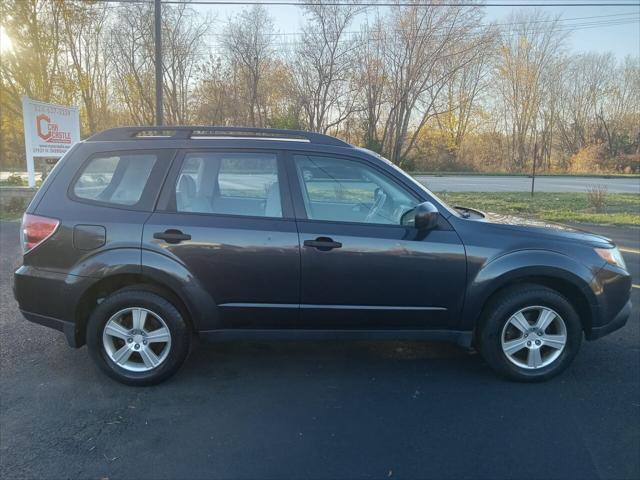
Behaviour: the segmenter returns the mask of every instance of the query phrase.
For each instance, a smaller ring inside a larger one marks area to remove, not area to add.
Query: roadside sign
[[[35,180],[34,157],[40,157],[50,159],[57,159],[63,156],[71,147],[75,143],[80,141],[79,108],[52,104],[36,101],[23,96],[22,101],[28,179],[29,187],[35,186]]]

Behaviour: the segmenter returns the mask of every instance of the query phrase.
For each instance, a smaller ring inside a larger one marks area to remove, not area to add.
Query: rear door
[[[83,276],[101,277],[114,272],[100,263],[86,260],[109,252],[113,261],[121,266],[120,272],[127,273],[126,269],[138,269],[140,261],[140,240],[144,223],[152,210],[159,193],[161,183],[167,172],[176,151],[169,149],[144,149],[104,150],[109,146],[82,142],[55,175],[54,181],[45,186],[46,190],[41,200],[32,206],[32,213],[61,220],[60,225],[55,235],[47,242],[27,255],[26,260],[46,270]]]
[[[423,201],[417,194],[398,182],[384,171],[367,161],[355,158],[300,153],[290,156],[289,175],[292,181],[301,247],[302,280],[301,285],[301,325],[305,328],[338,329],[427,329],[452,328],[456,323],[464,295],[466,263],[464,248],[457,234],[444,219],[437,228],[423,235],[412,226],[401,225],[401,216]]]
[[[165,185],[157,210],[145,224],[142,247],[169,256],[184,264],[201,287],[206,290],[219,308],[219,328],[281,328],[295,324],[298,317],[300,267],[298,237],[284,168],[279,153],[274,151],[213,150],[185,151],[174,165]]]

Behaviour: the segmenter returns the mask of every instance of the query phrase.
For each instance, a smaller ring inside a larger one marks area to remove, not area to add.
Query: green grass
[[[632,194],[607,194],[605,213],[597,213],[590,207],[586,193],[536,193],[532,199],[530,193],[522,192],[493,193],[483,192],[437,192],[438,196],[450,204],[476,208],[483,211],[504,214],[512,214],[559,222],[576,222],[609,225],[640,225],[640,195]]]
[[[452,205],[460,205],[479,209],[483,211],[504,214],[512,214],[552,221],[587,223],[606,225],[640,225],[640,194],[607,194],[605,213],[597,213],[590,207],[586,193],[536,193],[533,200],[528,192],[503,192],[499,193],[479,192],[438,192],[437,195]],[[27,203],[21,199],[15,199],[8,204],[0,205],[0,219],[19,219]],[[343,201],[371,201],[372,192],[367,191],[345,192]],[[319,189],[313,192],[316,200],[322,199],[326,194],[325,190]]]

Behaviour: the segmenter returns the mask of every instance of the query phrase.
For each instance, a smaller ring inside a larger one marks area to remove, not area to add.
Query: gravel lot
[[[152,388],[123,387],[100,374],[91,363],[85,349],[68,349],[62,334],[22,320],[11,293],[11,271],[19,260],[18,223],[0,222],[0,478],[243,478],[564,478],[640,478],[640,315],[637,306],[627,327],[597,342],[585,343],[573,366],[559,378],[539,385],[514,384],[497,378],[479,356],[443,343],[337,342],[233,343],[202,346],[194,351],[184,368],[168,383]],[[631,250],[625,255],[637,285],[640,281],[639,229],[598,229]],[[633,288],[633,303],[640,306],[640,289]]]

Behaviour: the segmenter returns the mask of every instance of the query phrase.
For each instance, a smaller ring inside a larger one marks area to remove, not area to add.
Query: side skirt
[[[440,330],[407,330],[403,329],[395,330],[321,330],[287,329],[225,329],[223,330],[209,330],[201,331],[197,334],[204,340],[212,342],[245,340],[254,341],[299,340],[423,340],[430,340],[451,342],[466,348],[472,347],[472,331]]]

